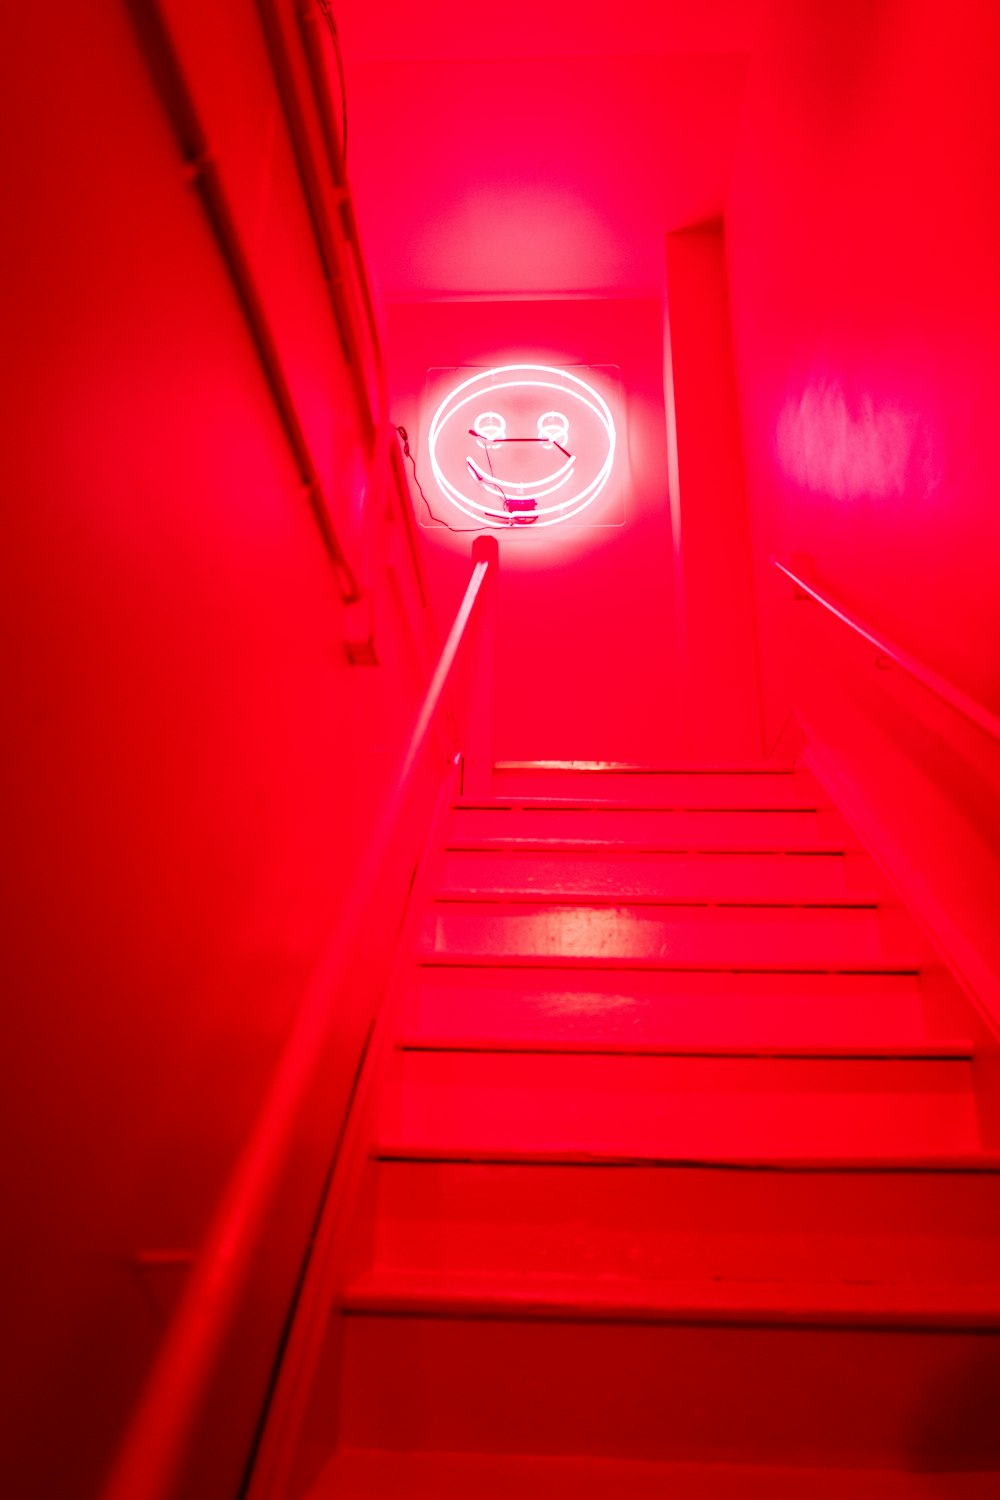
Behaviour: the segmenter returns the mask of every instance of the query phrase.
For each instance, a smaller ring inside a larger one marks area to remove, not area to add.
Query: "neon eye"
[[[563,447],[568,442],[569,432],[569,420],[563,413],[556,411],[549,411],[540,416],[537,423],[538,434],[549,444],[558,444]]]
[[[486,443],[491,443],[503,438],[506,432],[506,421],[498,412],[486,411],[477,415],[473,424],[473,431]]]

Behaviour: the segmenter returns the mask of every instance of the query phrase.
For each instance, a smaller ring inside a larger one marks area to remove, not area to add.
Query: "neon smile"
[[[569,372],[544,365],[512,365],[481,371],[456,386],[437,408],[429,430],[430,463],[441,492],[464,514],[498,527],[530,524],[551,525],[569,519],[584,509],[603,491],[611,472],[615,450],[615,426],[607,403],[591,385]],[[490,456],[507,447],[506,459],[522,454],[521,475],[532,451],[559,452],[564,460],[556,469],[538,477],[507,477],[512,464],[505,462],[498,473]],[[576,439],[570,445],[570,429],[577,431],[579,422],[585,434],[599,434],[603,460],[588,483],[580,472]],[[439,448],[446,428],[454,434],[453,422],[464,417],[462,429],[482,451],[486,462],[465,452],[459,459],[453,434],[444,446],[451,474],[446,473]],[[509,392],[520,431],[508,436],[503,399],[498,402],[502,410],[480,408],[469,427],[469,407]],[[535,435],[526,428],[525,404],[543,393],[551,402],[553,393],[567,410],[548,409],[537,420]],[[460,463],[473,486],[461,485],[455,463]]]

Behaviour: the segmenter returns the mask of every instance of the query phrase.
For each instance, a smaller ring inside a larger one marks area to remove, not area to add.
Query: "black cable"
[[[462,533],[495,531],[497,527],[487,526],[473,527],[469,528],[452,526],[434,513],[418,476],[415,459],[411,451],[407,431],[401,424],[395,429],[401,440],[404,457],[409,459],[412,469],[414,481],[426,508],[428,515],[433,522],[456,534]]]
[[[558,448],[568,460],[572,461],[573,455],[560,443],[553,438],[539,437],[517,437],[513,438],[499,437],[492,439],[485,438],[473,428],[469,430],[469,435],[480,440],[483,444],[492,486],[503,500],[505,510],[511,519],[510,524],[523,525],[532,525],[537,518],[537,501],[532,502],[536,509],[531,511],[513,501],[505,492],[497,479],[493,468],[490,449],[494,446],[506,443],[544,443],[548,446]],[[474,475],[480,482],[485,484],[485,477],[479,468],[470,462],[470,467]]]
[[[348,126],[347,97],[345,71],[342,53],[336,23],[328,0],[318,0],[319,7],[328,28],[333,44],[338,73],[342,104],[342,156],[345,169],[347,160]]]

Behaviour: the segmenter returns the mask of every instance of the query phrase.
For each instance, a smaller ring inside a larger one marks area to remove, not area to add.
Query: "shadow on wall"
[[[936,1471],[961,1470],[992,1470],[1000,1467],[1000,1428],[996,1421],[996,1393],[1000,1386],[1000,1336],[985,1333],[970,1355],[968,1340],[956,1339],[950,1370],[924,1389],[905,1438],[905,1463],[913,1469]]]

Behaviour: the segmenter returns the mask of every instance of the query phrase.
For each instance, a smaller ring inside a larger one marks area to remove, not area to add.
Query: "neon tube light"
[[[571,372],[544,365],[515,364],[483,370],[457,384],[438,406],[429,428],[429,455],[432,472],[443,495],[466,516],[497,529],[528,524],[550,527],[580,514],[602,493],[610,478],[616,450],[616,429],[609,405],[594,387]],[[561,459],[554,468],[544,463],[546,453]],[[498,514],[497,499],[505,505],[506,514]]]

